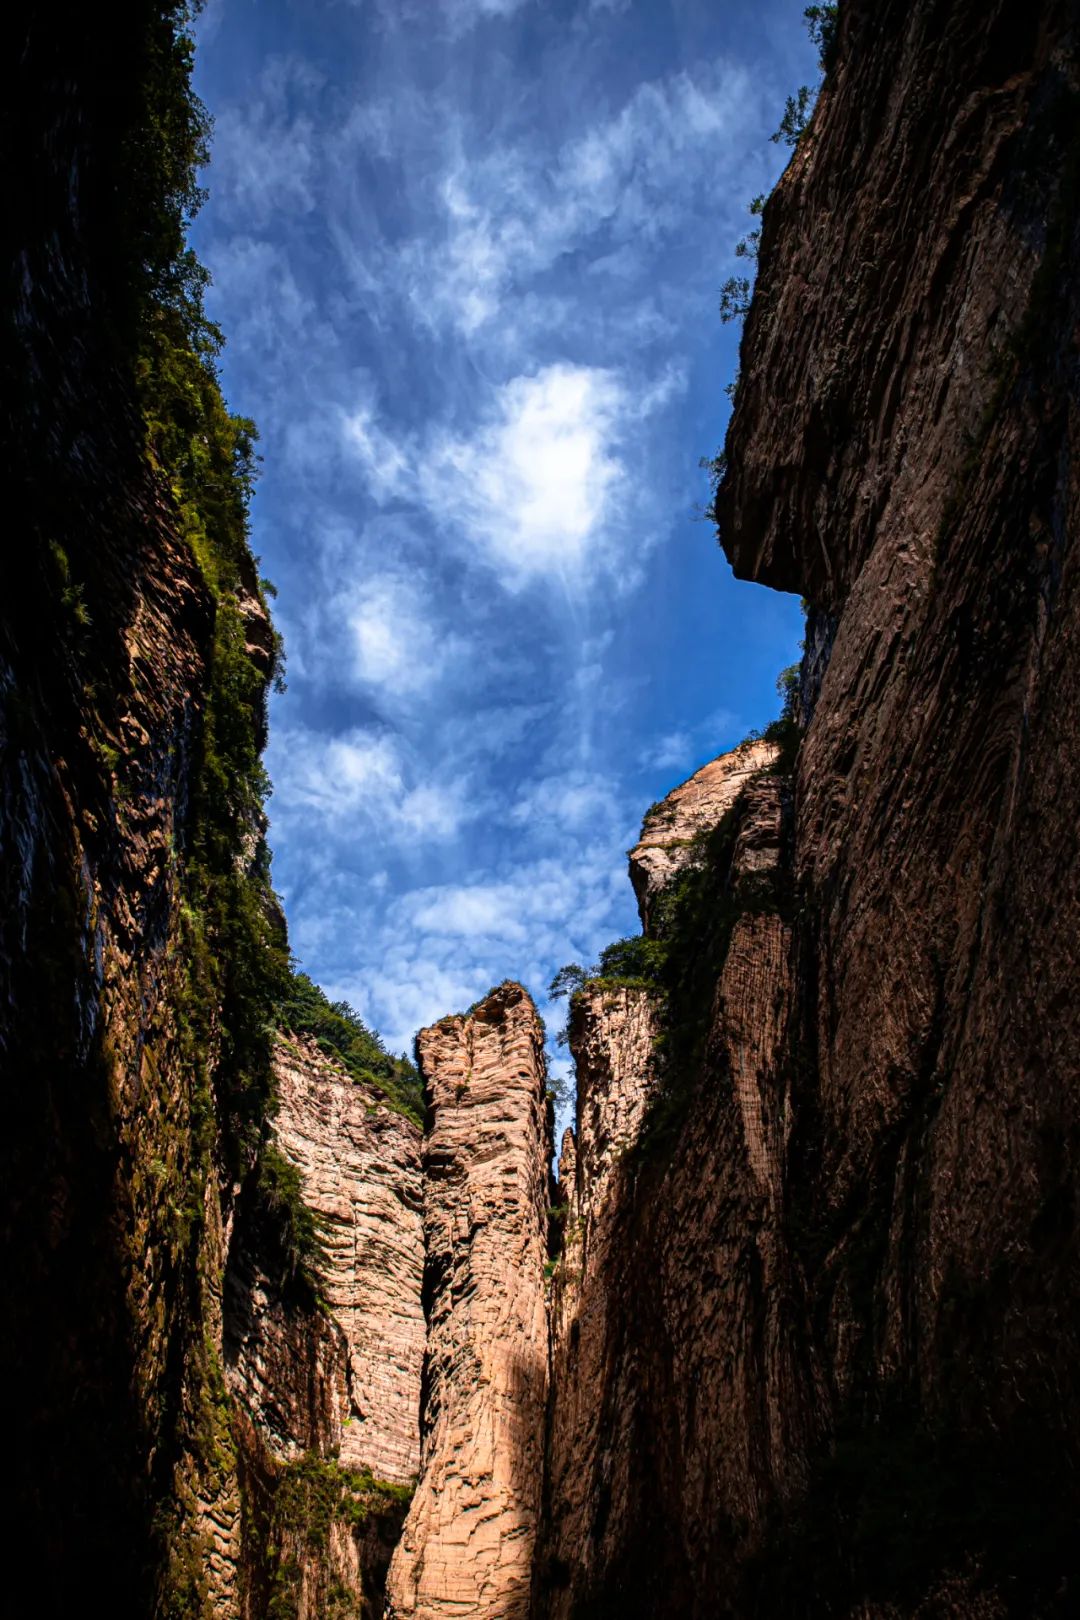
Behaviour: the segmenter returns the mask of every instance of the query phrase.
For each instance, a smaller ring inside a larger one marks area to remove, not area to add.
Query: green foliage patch
[[[293,970],[286,992],[278,1006],[277,1014],[280,1025],[296,1034],[313,1036],[325,1052],[336,1057],[354,1078],[384,1093],[389,1104],[422,1125],[424,1120],[423,1084],[415,1065],[404,1056],[396,1057],[388,1053],[380,1037],[368,1029],[356,1011],[345,1001],[332,1002],[307,974]]]
[[[370,1470],[345,1467],[335,1458],[325,1458],[312,1450],[284,1469],[276,1484],[270,1518],[270,1552],[276,1563],[267,1612],[268,1620],[295,1620],[299,1608],[305,1555],[327,1551],[331,1527],[338,1522],[355,1531],[377,1517],[388,1517],[395,1527],[403,1520],[415,1487],[411,1485],[398,1485],[377,1479]],[[323,1613],[343,1617],[357,1613],[350,1592],[331,1580]]]
[[[267,1263],[274,1263],[277,1274],[271,1279],[286,1299],[300,1298],[307,1305],[318,1303],[326,1262],[323,1221],[304,1201],[301,1174],[272,1140],[262,1146],[254,1179],[255,1197],[263,1243],[260,1251]]]

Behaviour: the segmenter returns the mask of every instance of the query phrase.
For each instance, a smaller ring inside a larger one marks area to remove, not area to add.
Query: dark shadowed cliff
[[[537,1612],[564,1615],[1064,1615],[1076,1602],[1078,1069],[1078,654],[1078,61],[1074,6],[866,5],[846,4],[818,112],[768,206],[717,513],[723,545],[739,575],[806,595],[810,611],[800,708],[811,717],[786,785],[763,775],[736,800],[737,841],[697,856],[721,880],[710,915],[736,911],[703,1045],[683,1058],[668,1050],[660,1082],[685,1092],[684,1119],[620,1172],[602,1264],[585,1267],[577,1315],[557,1322],[549,1513]],[[774,907],[738,847],[773,816]],[[647,827],[635,880],[650,929],[660,914],[641,855],[653,861]],[[592,1149],[587,1114],[578,1116],[577,1186]],[[595,1058],[579,1080],[587,1103]]]
[[[3,436],[8,515],[0,563],[0,1052],[7,1119],[0,1150],[3,1422],[11,1452],[8,1566],[30,1572],[34,1613],[72,1614],[93,1594],[116,1616],[221,1616],[374,1612],[416,1461],[420,1349],[419,1127],[384,1105],[387,1092],[302,1044],[273,1043],[273,1021],[292,980],[263,834],[265,696],[280,656],[246,534],[255,429],[221,399],[214,362],[221,339],[201,310],[202,272],[184,246],[208,125],[191,91],[186,6],[130,3],[101,14],[43,5],[4,18],[3,115],[12,182],[4,218]]]

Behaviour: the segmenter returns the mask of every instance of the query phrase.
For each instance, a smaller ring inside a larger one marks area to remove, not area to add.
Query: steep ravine
[[[1074,1],[845,0],[819,104],[766,210],[716,519],[737,575],[806,597],[809,624],[797,703],[775,731],[711,762],[648,814],[630,864],[645,933],[639,972],[589,979],[570,1002],[577,1108],[553,1181],[542,1029],[527,991],[510,981],[418,1038],[428,1111],[423,1130],[387,1090],[280,1016],[290,976],[285,928],[269,880],[259,756],[278,649],[245,532],[252,438],[174,329],[184,192],[197,165],[179,8],[131,2],[79,19],[43,6],[3,23],[5,115],[26,153],[7,208],[6,458],[22,529],[0,555],[0,1036],[8,1114],[1,1148],[4,1432],[12,1464],[11,1569],[31,1572],[35,1614],[68,1616],[102,1593],[117,1620],[377,1620],[433,1620],[661,1620],[1068,1616],[1080,1591],[1080,1264],[1078,1260],[1080,919],[1076,808],[1080,800],[1080,347],[1080,21]],[[211,478],[183,454],[210,420],[221,465]],[[170,387],[195,377],[206,412],[195,437]]]
[[[738,574],[807,597],[808,631],[798,707],[806,732],[781,758],[718,760],[652,814],[631,863],[646,930],[669,948],[662,994],[646,985],[595,982],[577,996],[569,1030],[578,1065],[578,1120],[560,1155],[561,1248],[550,1287],[551,1384],[533,1616],[1063,1616],[1075,1608],[1078,1434],[1077,1076],[1078,934],[1078,517],[1078,20],[1074,6],[846,4],[817,112],[764,214],[760,266],[717,508],[722,542]]]

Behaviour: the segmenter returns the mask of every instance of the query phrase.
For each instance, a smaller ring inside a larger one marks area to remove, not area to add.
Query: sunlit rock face
[[[419,1484],[389,1573],[387,1614],[398,1620],[470,1615],[495,1620],[525,1620],[529,1613],[533,1550],[540,1506],[548,1361],[545,1285],[549,1145],[542,1027],[530,998],[520,986],[509,982],[495,990],[469,1014],[444,1020],[420,1034],[417,1048],[431,1112],[424,1150],[425,1303],[428,1317]]]
[[[648,929],[655,900],[694,856],[696,840],[718,825],[753,776],[772,765],[779,755],[778,745],[763,739],[747,742],[707,763],[646,813],[638,843],[630,852],[630,873],[644,927]]]
[[[238,1392],[283,1456],[319,1443],[336,1451],[343,1465],[369,1469],[380,1479],[403,1484],[415,1477],[419,1464],[419,1413],[424,1324],[421,1296],[423,1252],[420,1128],[320,1051],[314,1040],[281,1035],[275,1045],[274,1066],[278,1106],[273,1132],[280,1148],[301,1173],[304,1199],[320,1220],[325,1258],[321,1288],[327,1311],[314,1322],[281,1304],[275,1290],[241,1263],[231,1279],[230,1375]]]

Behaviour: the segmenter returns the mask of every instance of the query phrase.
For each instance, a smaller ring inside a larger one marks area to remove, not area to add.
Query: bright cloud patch
[[[329,737],[302,728],[278,729],[268,754],[275,786],[271,821],[286,831],[310,835],[318,826],[322,837],[355,839],[359,836],[358,817],[375,824],[386,844],[441,842],[455,837],[466,820],[477,811],[469,804],[466,782],[453,778],[424,780],[397,737],[358,729]]]
[[[433,623],[417,582],[404,576],[384,575],[361,580],[352,592],[343,598],[342,605],[351,640],[354,673],[358,680],[395,696],[408,696],[426,690],[441,677],[450,658],[457,653],[457,641],[451,633]]]
[[[731,138],[751,117],[759,92],[743,67],[721,62],[693,74],[682,72],[639,86],[623,107],[563,142],[554,159],[528,145],[495,146],[470,159],[459,158],[443,177],[436,196],[445,227],[433,258],[431,238],[415,236],[401,252],[401,268],[421,319],[448,318],[470,336],[496,317],[515,319],[516,310],[506,308],[508,294],[546,273],[568,252],[608,260],[617,250],[630,274],[641,275],[657,240],[676,226],[707,171],[716,167],[717,144]]]
[[[546,367],[534,376],[515,378],[500,391],[496,416],[469,439],[437,438],[424,479],[431,505],[440,500],[460,530],[476,541],[516,584],[534,577],[579,575],[598,560],[623,467],[615,451],[626,401],[621,387],[609,372],[563,364]]]

